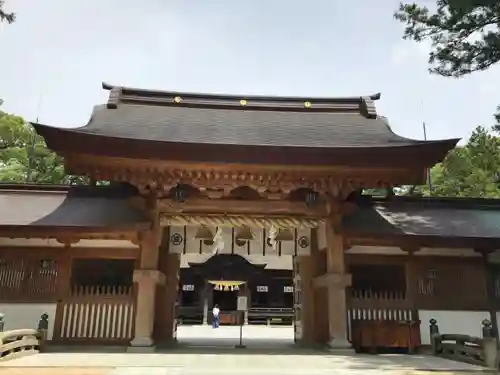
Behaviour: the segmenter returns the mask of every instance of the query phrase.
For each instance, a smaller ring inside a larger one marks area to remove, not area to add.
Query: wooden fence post
[[[429,332],[432,349],[432,354],[437,354],[440,349],[440,346],[437,339],[439,336],[439,328],[437,322],[437,320],[433,318],[432,317],[429,321]]]
[[[43,313],[40,318],[39,322],[38,323],[38,330],[40,337],[40,352],[44,351],[48,333],[49,323],[48,319],[49,317],[47,313]]]

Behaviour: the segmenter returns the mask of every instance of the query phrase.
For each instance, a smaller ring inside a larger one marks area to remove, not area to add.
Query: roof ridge
[[[152,90],[110,85],[103,82],[102,87],[110,92],[106,108],[116,109],[120,103],[137,104],[159,106],[171,106],[228,109],[289,111],[351,113],[358,113],[367,118],[374,119],[378,117],[374,101],[379,100],[382,94],[378,93],[368,96],[350,97],[325,97],[303,96],[299,97],[287,96],[267,96],[249,95],[196,93]]]

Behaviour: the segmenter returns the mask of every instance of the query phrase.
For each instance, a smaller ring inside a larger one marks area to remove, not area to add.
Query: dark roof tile
[[[39,190],[25,189],[10,189],[4,186],[0,190],[0,227],[53,227],[107,229],[129,229],[147,226],[149,222],[143,213],[129,205],[127,199],[114,192],[115,197],[105,192],[102,188],[100,193],[90,193],[91,188],[44,189],[40,186]]]
[[[357,213],[344,219],[343,224],[344,230],[348,233],[366,236],[417,236],[459,238],[489,238],[500,239],[500,200],[471,200],[457,198],[459,199],[422,199],[414,200],[396,199],[392,202],[375,202],[372,206],[362,205]]]

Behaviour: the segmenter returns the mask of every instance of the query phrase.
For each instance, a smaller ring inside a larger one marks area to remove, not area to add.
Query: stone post
[[[498,370],[499,362],[497,344],[495,337],[489,337],[483,339],[483,344],[482,346],[484,362],[485,366],[491,369]]]
[[[49,317],[47,313],[43,313],[40,318],[40,319],[38,323],[38,331],[40,335],[40,341],[39,343],[40,351],[44,351],[45,350],[45,346],[47,339],[48,335],[49,323],[48,319]]]
[[[483,338],[490,338],[495,337],[491,321],[487,319],[484,319],[482,322],[482,334]]]
[[[439,333],[440,335],[439,328],[437,322],[437,320],[433,318],[432,317],[429,321],[429,335],[432,348],[432,353],[435,354],[439,352],[440,350],[440,340],[438,343]]]

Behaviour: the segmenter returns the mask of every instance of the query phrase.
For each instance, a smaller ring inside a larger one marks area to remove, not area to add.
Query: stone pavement
[[[233,346],[238,342],[238,329],[234,327],[222,327],[216,331],[206,327],[179,327],[179,347],[161,352],[148,354],[97,352],[46,353],[17,359],[0,364],[0,375],[202,375],[314,375],[319,374],[376,375],[388,374],[399,375],[425,375],[438,371],[442,374],[473,373],[482,372],[480,367],[455,362],[423,355],[364,355],[342,356],[320,351],[292,348],[293,332],[290,328],[244,327],[244,342],[249,348],[236,350]]]

